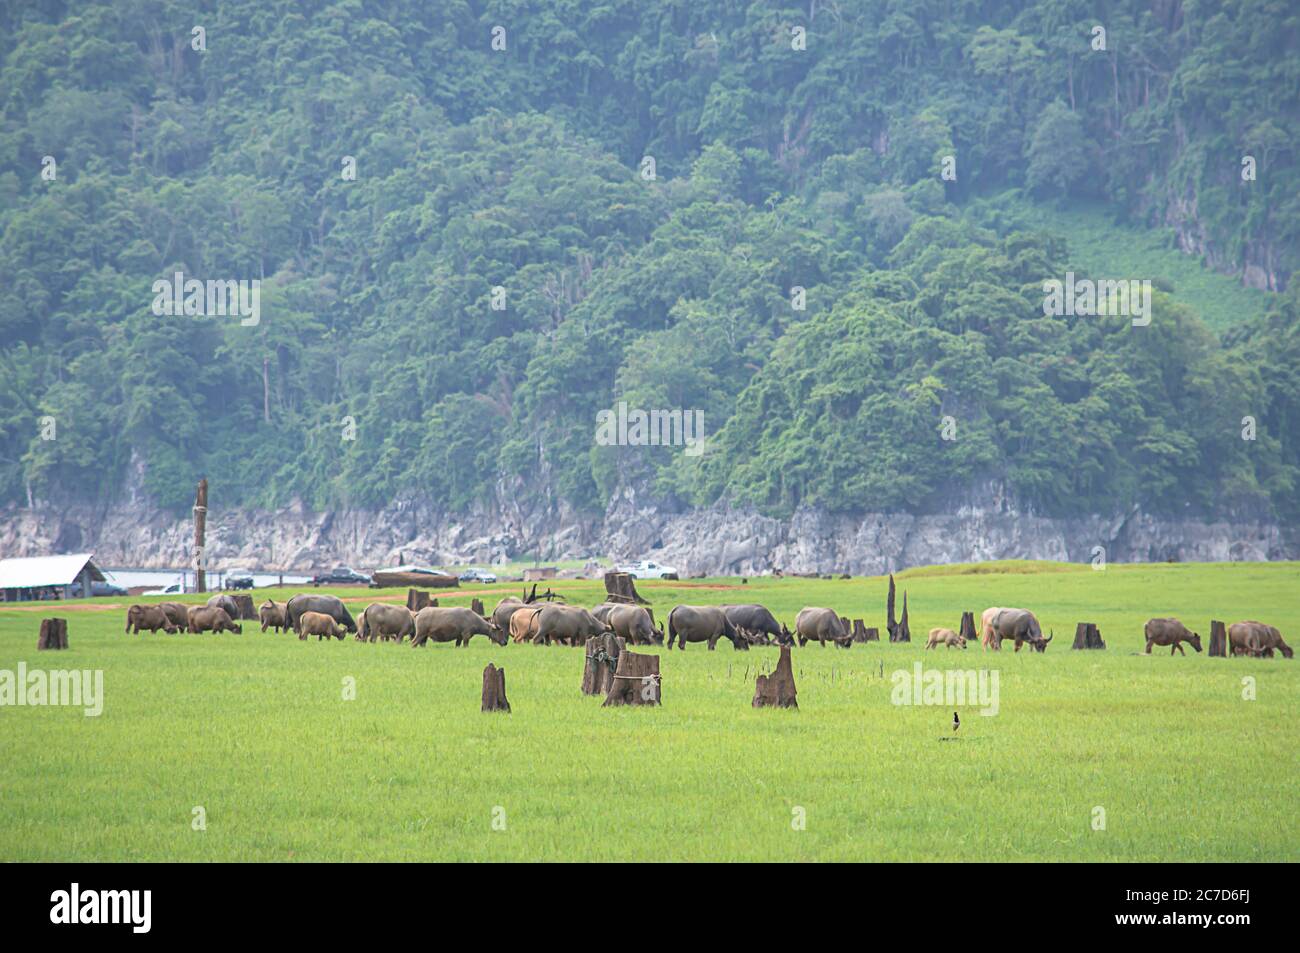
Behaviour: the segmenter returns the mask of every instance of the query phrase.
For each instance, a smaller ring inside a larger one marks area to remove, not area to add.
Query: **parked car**
[[[634,564],[617,567],[617,571],[627,573],[634,578],[649,579],[679,579],[677,568],[658,564],[652,561],[644,560]]]
[[[370,577],[345,566],[338,566],[326,572],[317,575],[310,580],[313,585],[330,584],[351,584],[370,585]]]
[[[92,581],[91,586],[91,597],[112,596],[124,596],[128,595],[127,589],[107,582]],[[82,587],[80,581],[74,583],[69,587],[70,597],[75,598],[82,598]]]
[[[241,573],[230,574],[225,577],[225,588],[235,590],[252,589],[254,585],[254,580],[251,574]]]
[[[148,596],[182,594],[186,592],[183,582],[176,582],[164,588],[149,590],[142,592],[141,595]]]
[[[461,582],[495,583],[499,579],[496,575],[480,567],[470,567],[460,574],[459,578]]]

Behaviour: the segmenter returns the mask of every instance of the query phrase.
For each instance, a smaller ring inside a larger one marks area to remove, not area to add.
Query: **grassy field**
[[[662,651],[663,707],[608,709],[580,694],[581,650],[475,642],[469,647],[304,642],[245,628],[245,635],[123,635],[124,601],[0,608],[0,670],[18,667],[103,669],[105,701],[100,717],[60,707],[0,707],[0,860],[336,860],[1295,860],[1300,858],[1300,823],[1296,822],[1300,661],[1140,655],[1145,618],[1175,613],[1208,640],[1208,620],[1254,618],[1276,624],[1294,647],[1300,623],[1300,564],[1085,566],[1007,563],[912,570],[897,577],[916,634],[992,604],[1031,607],[1057,636],[1046,654],[923,649],[923,643],[795,649],[799,711],[751,709],[755,668],[774,664],[777,649]],[[803,605],[825,605],[883,627],[885,579],[730,579],[640,584],[660,619],[676,603],[762,601],[790,625]],[[954,738],[951,707],[891,704],[892,674],[916,664],[997,671],[1000,711],[988,718],[967,704]],[[481,671],[489,660],[506,666],[512,715],[480,713]],[[37,653],[38,619],[54,613],[69,619],[70,651]],[[1103,652],[1069,651],[1075,621],[1097,622],[1109,648]],[[483,594],[489,607],[517,586],[500,585],[436,594],[449,605]],[[561,581],[553,585],[574,603],[598,602],[598,583]],[[338,588],[358,612],[376,593]],[[343,699],[348,679],[355,680],[355,700]],[[1242,699],[1248,676],[1258,697]],[[194,830],[198,807],[207,829]]]

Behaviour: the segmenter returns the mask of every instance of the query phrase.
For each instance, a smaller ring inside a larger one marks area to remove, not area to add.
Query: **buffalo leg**
[[[1145,654],[1150,655],[1152,651],[1153,642],[1149,639],[1146,644],[1145,650]]]

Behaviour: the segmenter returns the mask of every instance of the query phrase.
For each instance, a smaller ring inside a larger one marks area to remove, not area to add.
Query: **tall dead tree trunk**
[[[790,650],[788,646],[781,646],[779,662],[771,675],[757,675],[752,707],[770,707],[797,708],[796,689],[793,676]]]
[[[908,613],[908,604],[906,590],[903,595],[903,601],[902,614],[895,627],[891,637],[891,642],[910,642],[910,627]]]
[[[1210,626],[1210,635],[1208,653],[1210,657],[1228,657],[1226,624],[1222,621],[1212,620]]]
[[[68,648],[67,623],[65,618],[49,618],[41,620],[37,650],[59,650]]]
[[[498,711],[510,712],[511,708],[506,695],[505,675],[504,668],[497,669],[493,664],[489,663],[484,670],[483,675],[482,702],[481,710],[485,712]]]
[[[661,705],[661,681],[659,671],[659,656],[643,654],[622,650],[619,655],[611,686],[602,707],[626,705]]]
[[[201,593],[206,592],[206,572],[205,535],[208,494],[208,483],[205,477],[200,480],[196,493],[196,500],[193,510],[195,531],[194,556],[196,575],[196,592]]]
[[[897,625],[895,614],[895,604],[896,590],[894,578],[891,572],[889,576],[889,581],[887,599],[887,630],[890,642],[895,641],[895,632]]]

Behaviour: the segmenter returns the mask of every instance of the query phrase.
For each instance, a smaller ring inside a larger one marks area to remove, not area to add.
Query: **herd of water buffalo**
[[[340,599],[331,595],[297,594],[281,605],[270,599],[259,608],[261,631],[294,631],[302,641],[314,634],[319,640],[354,633],[359,641],[410,641],[417,647],[430,642],[453,642],[460,647],[479,634],[503,646],[509,641],[580,646],[588,638],[608,633],[624,638],[628,644],[665,644],[665,633],[645,607],[621,602],[605,602],[589,609],[562,603],[531,603],[513,596],[502,599],[489,615],[468,608],[427,606],[417,612],[396,604],[371,603],[356,621]],[[755,645],[806,645],[809,641],[846,647],[853,641],[845,620],[830,608],[806,607],[798,613],[793,633],[761,604],[709,606],[677,605],[667,617],[667,647],[685,649],[687,643],[706,643],[711,651],[723,637],[740,651]],[[127,612],[126,631],[242,632],[239,605],[232,596],[214,594],[203,607],[172,602],[132,605]],[[979,636],[984,649],[998,650],[1005,640],[1043,652],[1054,636],[1044,637],[1035,614],[1020,608],[990,607],[981,614]],[[1289,659],[1294,654],[1275,627],[1248,620],[1226,627],[1230,654],[1271,658],[1276,650]],[[1184,654],[1183,642],[1201,652],[1201,637],[1174,618],[1153,618],[1145,624],[1146,654],[1156,645]],[[968,637],[949,628],[932,628],[925,647],[966,647]]]

